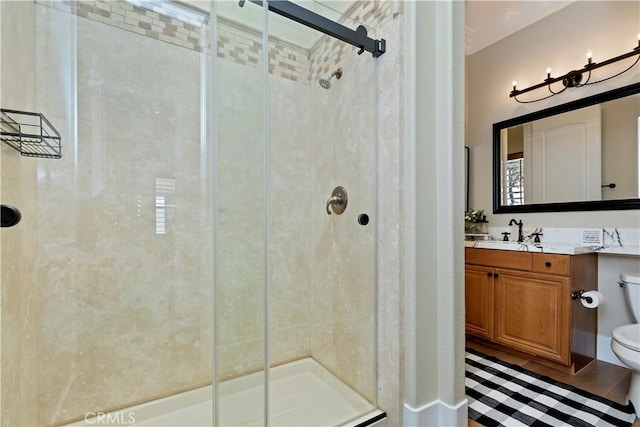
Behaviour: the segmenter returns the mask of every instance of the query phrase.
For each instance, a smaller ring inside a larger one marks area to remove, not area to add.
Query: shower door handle
[[[348,199],[346,190],[341,186],[337,186],[333,191],[331,197],[327,200],[326,207],[326,211],[328,215],[331,215],[330,207],[335,214],[341,214],[345,211],[347,204]]]

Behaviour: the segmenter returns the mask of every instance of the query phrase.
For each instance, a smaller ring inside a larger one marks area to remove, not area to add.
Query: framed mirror
[[[493,213],[507,213],[640,209],[640,176],[639,172],[640,154],[640,82],[627,86],[493,124]]]
[[[465,146],[465,203],[465,212],[469,211],[469,198],[470,178],[470,167],[469,169],[470,161],[470,148],[467,146]]]

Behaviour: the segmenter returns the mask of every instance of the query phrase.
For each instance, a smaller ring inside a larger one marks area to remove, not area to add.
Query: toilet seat
[[[630,324],[615,328],[612,332],[613,339],[623,346],[633,351],[640,352],[640,324]]]

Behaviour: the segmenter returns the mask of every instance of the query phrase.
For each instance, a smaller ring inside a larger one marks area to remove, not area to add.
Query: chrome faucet
[[[519,229],[518,230],[518,238],[517,243],[522,243],[524,239],[523,234],[523,223],[521,219],[518,223],[515,219],[511,219],[508,225],[510,226],[517,225]]]

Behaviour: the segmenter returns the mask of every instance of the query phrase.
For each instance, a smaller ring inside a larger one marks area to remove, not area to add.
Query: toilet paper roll
[[[587,291],[582,293],[581,300],[582,305],[587,308],[595,308],[602,304],[604,300],[603,294],[596,290]]]

